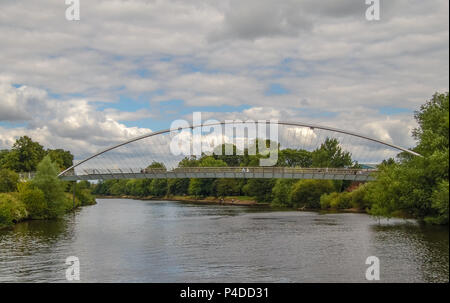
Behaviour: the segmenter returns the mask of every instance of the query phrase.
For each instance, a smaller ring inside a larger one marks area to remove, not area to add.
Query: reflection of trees
[[[72,221],[74,219],[73,214],[69,214],[60,219],[48,220],[38,220],[26,221],[15,225],[13,229],[4,233],[2,237],[0,237],[0,246],[7,250],[16,250],[18,255],[32,255],[41,251],[39,250],[47,250],[56,245],[61,239],[70,240],[73,236],[74,233]],[[6,243],[10,243],[10,247],[3,247]]]

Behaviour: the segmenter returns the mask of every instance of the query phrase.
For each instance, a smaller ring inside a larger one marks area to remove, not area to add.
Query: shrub
[[[290,194],[290,199],[295,207],[301,206],[309,208],[320,208],[320,197],[326,193],[330,193],[334,191],[334,185],[332,181],[328,180],[300,180],[294,184],[292,190]]]
[[[0,172],[0,192],[11,192],[16,191],[19,178],[18,174],[11,170],[7,169],[1,169]]]
[[[39,219],[44,218],[48,212],[47,208],[48,208],[43,191],[38,188],[31,187],[29,183],[21,183],[18,188],[19,192],[18,195],[19,199],[23,202],[29,214],[30,218],[35,219]]]
[[[28,214],[24,204],[15,196],[17,195],[1,193],[0,196],[0,227],[9,226],[26,218]]]

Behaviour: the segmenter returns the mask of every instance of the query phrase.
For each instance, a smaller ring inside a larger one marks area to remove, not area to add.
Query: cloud
[[[415,125],[411,114],[382,116],[378,109],[384,107],[395,107],[413,111],[436,91],[448,91],[449,78],[448,1],[440,0],[425,1],[413,0],[381,1],[381,21],[369,22],[364,19],[366,6],[363,0],[323,1],[228,0],[156,1],[141,0],[81,1],[81,21],[69,23],[64,17],[65,3],[51,0],[7,1],[0,3],[0,37],[2,53],[0,57],[0,113],[2,146],[10,146],[11,138],[24,132],[81,154],[146,131],[145,127],[129,127],[126,122],[133,121],[139,126],[142,119],[168,120],[159,109],[168,101],[181,100],[178,117],[195,108],[214,118],[271,118],[310,121],[345,129],[358,130],[406,146],[413,145],[408,132]],[[96,101],[116,103],[121,98],[143,100],[147,106],[137,106],[130,101],[129,109],[100,109]],[[273,82],[282,86],[289,93],[269,96],[265,93]],[[243,107],[248,109],[223,112],[220,107]]]
[[[17,137],[28,135],[48,148],[59,148],[70,149],[79,158],[109,146],[114,143],[119,143],[131,138],[151,132],[150,128],[128,127],[117,120],[141,119],[150,116],[146,110],[134,113],[120,112],[110,109],[103,111],[97,110],[95,106],[83,99],[57,100],[50,98],[44,90],[26,86],[16,87],[3,83],[0,87],[1,108],[6,110],[5,105],[17,110],[8,112],[2,110],[0,121],[27,121],[27,126],[12,128],[0,127],[0,148],[10,148]]]

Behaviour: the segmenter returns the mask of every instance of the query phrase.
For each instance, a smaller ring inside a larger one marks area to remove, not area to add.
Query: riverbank
[[[266,203],[258,202],[253,198],[246,196],[231,196],[223,198],[210,197],[202,198],[197,198],[190,196],[180,196],[160,197],[150,196],[142,197],[126,195],[113,196],[109,195],[97,195],[96,199],[122,199],[145,200],[175,201],[180,202],[199,204],[224,205],[250,206],[261,207],[268,207],[281,210],[301,211],[318,212],[325,214],[338,213],[354,213],[367,214],[367,211],[363,209],[352,208],[344,209],[325,209],[303,208],[293,208],[274,206],[270,203]]]
[[[106,195],[99,195],[95,198],[102,199],[115,199],[119,198],[122,199],[145,200],[153,200],[174,201],[190,203],[203,204],[216,204],[229,205],[252,206],[270,206],[270,203],[262,203],[258,202],[251,197],[241,196],[237,196],[220,198],[212,197],[200,198],[196,198],[192,196],[168,196],[164,197],[148,196],[143,197],[126,195],[110,196]]]
[[[36,220],[50,220],[54,218],[40,217],[33,217],[32,212],[36,211],[37,205],[29,205],[20,199],[19,193],[15,192],[10,193],[0,193],[0,230],[9,228],[21,222]],[[65,198],[63,201],[63,212],[68,213],[82,206],[95,205],[96,203],[95,199],[90,199],[84,196],[79,196],[75,197],[75,201],[73,201],[73,197],[71,193],[64,193]]]

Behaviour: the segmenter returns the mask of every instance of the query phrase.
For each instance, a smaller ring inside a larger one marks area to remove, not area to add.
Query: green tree
[[[65,211],[66,197],[64,191],[65,187],[65,183],[57,177],[59,170],[56,164],[52,162],[49,156],[45,156],[41,162],[37,166],[36,176],[32,179],[31,184],[34,187],[39,189],[43,192],[47,206],[44,215],[47,218],[53,218],[61,216]]]
[[[272,201],[272,205],[277,206],[288,207],[292,206],[292,204],[290,198],[290,193],[293,185],[296,181],[292,179],[277,179],[273,188],[272,189],[272,195],[273,199]]]
[[[71,153],[70,151],[66,151],[62,149],[55,149],[53,150],[49,149],[48,151],[47,149],[47,153],[50,157],[52,161],[52,162],[56,163],[61,171],[66,169],[72,166],[74,157]]]
[[[330,193],[336,190],[335,189],[333,182],[329,180],[314,180],[306,179],[297,181],[293,186],[290,195],[290,199],[294,207],[320,208],[320,197],[324,194]]]
[[[239,180],[233,179],[227,179],[223,178],[225,179],[217,179],[215,184],[216,192],[218,197],[233,196],[240,195],[241,191],[240,184]]]
[[[243,188],[243,191],[246,195],[254,197],[259,202],[268,202],[272,201],[272,189],[275,184],[276,180],[277,179],[249,179]]]
[[[164,169],[166,168],[164,164],[160,162],[153,161],[147,168],[148,169],[156,168],[160,168]]]
[[[115,196],[128,195],[127,188],[127,180],[115,180],[116,182],[112,183],[110,182],[105,184],[110,184],[112,185],[109,188],[108,193]]]
[[[42,160],[45,155],[44,147],[37,142],[32,141],[32,139],[26,136],[23,136],[16,140],[11,151],[7,154],[4,160],[4,167],[11,169],[17,172],[28,172],[35,171],[39,162]]]
[[[413,137],[419,141],[415,149],[423,157],[413,156],[403,153],[399,156],[400,162],[381,166],[376,179],[368,188],[368,197],[372,205],[370,212],[374,215],[387,217],[400,214],[411,216],[433,223],[448,224],[448,198],[444,198],[448,190],[449,148],[449,94],[436,94],[428,101],[414,114],[419,127],[413,131]]]
[[[151,181],[150,188],[150,194],[158,197],[162,197],[166,195],[167,193],[167,180],[165,179],[154,179]]]
[[[18,182],[19,182],[19,178],[18,174],[11,170],[7,169],[0,169],[0,192],[11,192],[16,191]]]
[[[182,178],[184,179],[169,179],[168,182],[168,191],[168,195],[179,195],[188,194],[189,185],[189,181],[191,181],[187,178]]]
[[[323,142],[319,148],[312,152],[312,167],[322,167],[337,168],[349,166],[352,166],[353,162],[351,158],[351,154],[349,152],[343,151],[337,139],[327,138],[324,143]]]
[[[294,167],[311,167],[312,163],[312,155],[310,151],[304,150],[284,149],[279,152],[277,166]]]

